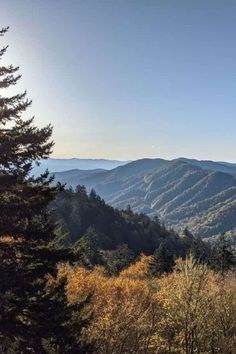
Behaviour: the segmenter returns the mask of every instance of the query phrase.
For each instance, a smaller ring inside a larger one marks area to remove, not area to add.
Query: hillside
[[[56,173],[57,178],[56,179],[61,182],[60,183],[69,185],[74,187],[78,185],[78,180],[80,180],[81,184],[86,183],[86,180],[90,180],[94,178],[92,177],[99,178],[104,175],[108,171],[104,169],[85,170],[73,169],[71,170]]]
[[[158,218],[151,219],[146,215],[139,213],[135,213],[129,208],[122,210],[116,209],[107,204],[93,191],[87,193],[84,187],[80,186],[74,191],[70,190],[66,190],[60,193],[52,204],[54,210],[53,217],[55,222],[61,225],[66,243],[70,244],[74,244],[83,238],[96,239],[96,244],[99,249],[106,250],[113,250],[125,243],[136,256],[143,252],[151,255],[160,244],[165,245],[169,252],[178,256],[186,255],[187,250],[191,248],[194,240],[186,236],[181,238],[176,232],[167,230],[159,221]]]
[[[206,161],[202,162],[195,160],[179,159],[171,161],[159,159],[142,159],[130,163],[124,166],[120,166],[110,171],[93,171],[89,176],[87,171],[73,172],[73,178],[63,178],[63,181],[74,187],[79,184],[83,184],[88,188],[94,188],[99,195],[107,202],[111,205],[118,208],[124,208],[129,204],[135,212],[143,212],[151,216],[158,215],[167,225],[174,226],[177,230],[183,226],[188,226],[192,232],[202,237],[208,237],[216,235],[222,232],[231,231],[236,228],[236,180],[234,176],[235,165]],[[56,174],[56,180],[62,180],[63,174]],[[230,170],[231,174],[220,171],[225,168]]]

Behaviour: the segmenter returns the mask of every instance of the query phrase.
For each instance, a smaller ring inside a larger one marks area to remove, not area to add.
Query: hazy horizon
[[[42,126],[51,122],[54,127],[53,139],[56,143],[52,157],[57,158],[104,158],[120,160],[133,160],[143,158],[156,158],[173,159],[181,156],[203,160],[236,162],[236,106],[235,102],[236,82],[236,48],[235,44],[236,22],[236,2],[215,0],[193,2],[185,0],[174,2],[170,0],[130,1],[55,1],[32,1],[2,0],[0,20],[2,26],[10,26],[10,31],[2,41],[10,46],[4,57],[4,63],[19,65],[22,78],[14,89],[18,92],[27,89],[29,98],[34,101],[29,113],[36,116],[36,124]]]
[[[148,159],[161,159],[168,160],[183,159],[181,158],[192,160],[205,161],[209,161],[221,163],[221,162],[233,164],[236,164],[236,161],[219,160],[199,159],[194,157],[184,156],[178,156],[171,158],[164,158],[161,156],[156,156],[152,157],[146,156],[138,158],[130,159],[113,158],[99,157],[86,157],[74,156],[64,157],[51,155],[50,157],[51,159],[64,160],[78,159],[85,160],[106,160],[110,161],[127,162],[127,163],[130,162],[137,160]]]

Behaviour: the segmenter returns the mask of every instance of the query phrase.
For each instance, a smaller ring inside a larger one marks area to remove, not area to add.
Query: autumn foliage
[[[107,277],[101,267],[90,271],[80,267],[71,267],[65,264],[59,266],[59,277],[67,277],[67,294],[69,302],[74,303],[83,301],[89,293],[93,295],[91,303],[93,315],[93,319],[88,327],[83,332],[83,338],[94,343],[94,353],[102,354],[141,353],[181,354],[208,353],[234,354],[236,347],[236,290],[235,275],[229,273],[223,277],[211,271],[204,265],[199,264],[191,257],[185,260],[177,260],[174,273],[157,278],[150,279],[146,274],[150,257],[141,256],[139,261],[122,271],[119,277]]]

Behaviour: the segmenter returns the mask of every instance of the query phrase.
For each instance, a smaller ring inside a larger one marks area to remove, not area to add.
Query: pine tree
[[[102,263],[102,258],[101,253],[98,246],[98,235],[93,227],[89,227],[86,233],[74,244],[73,248],[76,254],[78,254],[78,257],[82,266],[90,268],[92,268],[97,265]]]
[[[185,228],[183,231],[183,235],[185,243],[186,250],[185,251],[187,255],[194,257],[195,260],[202,263],[207,263],[208,260],[210,255],[210,245],[205,242],[198,236],[197,237],[192,234],[188,229],[189,228]]]
[[[220,273],[223,274],[228,271],[232,269],[236,266],[236,259],[235,254],[229,241],[223,233],[215,242],[213,245],[212,250],[212,254],[210,258],[210,264],[211,268]]]
[[[108,255],[110,256],[105,257],[106,259],[106,267],[107,273],[111,276],[117,276],[121,271],[129,266],[134,260],[135,259],[133,251],[129,248],[127,244],[122,244],[118,246],[117,247],[117,248]]]
[[[149,263],[148,275],[151,277],[161,276],[162,274],[171,272],[173,268],[174,264],[174,262],[173,255],[169,253],[165,246],[161,243],[154,253]]]
[[[56,305],[46,290],[47,280],[48,275],[56,276],[58,261],[68,260],[71,255],[70,251],[60,246],[56,246],[56,236],[54,232],[54,226],[51,221],[51,213],[48,206],[60,189],[60,185],[52,188],[50,184],[52,179],[48,177],[48,172],[37,178],[32,177],[32,164],[48,157],[54,144],[51,140],[52,129],[50,125],[40,129],[35,126],[33,118],[23,120],[22,115],[31,104],[24,93],[8,97],[0,96],[0,285],[0,349],[1,353],[7,353],[10,345],[18,353],[45,353],[42,340],[56,337],[55,326],[48,317],[48,313],[52,313],[52,309],[63,312],[64,305],[62,300],[61,306]],[[0,92],[16,84],[21,77],[18,73],[19,68],[11,66],[0,66]],[[0,51],[0,61],[8,48],[4,47]],[[5,28],[0,31],[1,37],[9,30]]]
[[[90,304],[90,299],[92,294],[87,296],[82,302],[68,303],[64,289],[68,280],[64,277],[57,280],[54,285],[51,286],[45,295],[45,299],[54,305],[46,308],[48,318],[51,318],[45,325],[49,327],[44,329],[45,331],[53,334],[44,339],[44,347],[47,353],[52,354],[78,354],[76,353],[84,354],[89,353],[92,349],[93,345],[82,340],[80,333],[90,322],[92,318],[92,310]],[[44,312],[43,308],[40,312]]]

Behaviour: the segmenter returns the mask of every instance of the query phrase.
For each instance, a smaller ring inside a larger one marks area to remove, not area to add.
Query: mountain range
[[[109,170],[125,164],[130,161],[123,161],[104,159],[92,159],[70,158],[66,159],[60,158],[48,158],[50,159],[41,160],[39,166],[34,166],[33,170],[33,174],[38,176],[42,173],[47,169],[51,172],[58,172],[75,169],[87,170],[98,169],[104,169]]]
[[[155,159],[143,159],[130,162],[110,170],[105,170],[101,168],[88,171],[84,171],[75,169],[67,171],[55,173],[55,180],[65,183],[69,186],[75,187],[79,184],[85,185],[89,189],[93,188],[109,204],[118,208],[124,208],[130,205],[134,211],[142,212],[152,217],[157,215],[165,224],[176,229],[187,226],[194,234],[204,238],[214,236],[224,232],[234,233],[236,229],[236,165],[225,162],[204,161],[182,158],[173,160]]]

